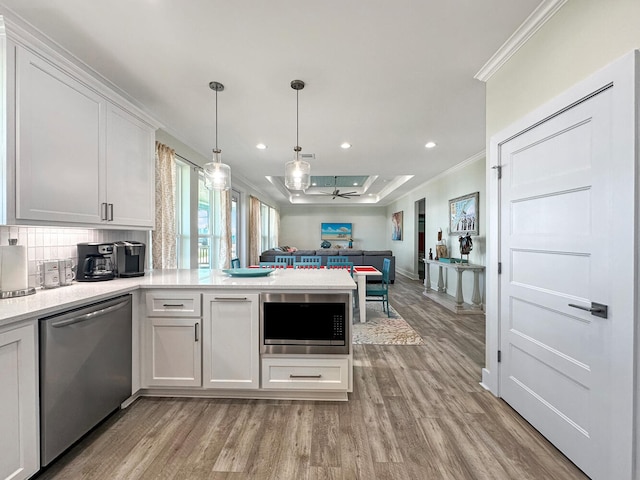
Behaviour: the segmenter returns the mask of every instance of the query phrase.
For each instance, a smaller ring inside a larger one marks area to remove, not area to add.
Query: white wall
[[[353,249],[374,250],[380,250],[393,249],[391,242],[390,218],[387,214],[385,207],[361,206],[354,207],[309,206],[296,205],[280,207],[280,228],[279,245],[295,246],[300,249],[319,249],[321,242],[320,235],[321,223],[332,222],[352,223],[354,244]]]
[[[397,201],[387,207],[386,216],[388,220],[386,226],[387,238],[391,238],[391,214],[403,210],[403,240],[390,242],[396,258],[396,272],[414,279],[418,279],[417,260],[417,226],[415,202],[423,198],[425,199],[425,248],[428,257],[429,248],[435,253],[438,229],[442,228],[443,238],[447,243],[449,257],[460,257],[458,235],[449,236],[449,200],[458,197],[479,191],[479,236],[473,236],[473,249],[468,259],[471,263],[485,265],[486,240],[485,203],[485,155],[478,155],[450,169],[432,180],[421,185]],[[470,301],[473,289],[473,276],[463,276],[463,294],[466,301]],[[448,294],[455,295],[455,277],[450,275],[446,285]],[[432,286],[437,287],[437,268],[431,267]],[[481,284],[482,292],[485,284]]]

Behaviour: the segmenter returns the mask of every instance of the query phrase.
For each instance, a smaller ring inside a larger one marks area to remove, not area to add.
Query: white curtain
[[[229,268],[230,266],[232,244],[231,239],[232,232],[231,231],[231,190],[220,192],[221,206],[220,210],[221,214],[221,234],[219,259],[220,263],[220,268]]]
[[[259,199],[253,196],[250,196],[249,201],[249,237],[248,241],[249,253],[249,265],[257,265],[259,262],[261,243],[261,203]]]
[[[154,269],[177,269],[176,244],[175,193],[176,176],[175,171],[175,151],[166,145],[156,142],[155,188],[156,192],[155,198],[156,202],[155,229],[152,233],[152,265]]]

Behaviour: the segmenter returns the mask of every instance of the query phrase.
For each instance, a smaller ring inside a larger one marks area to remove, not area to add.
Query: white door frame
[[[612,167],[612,180],[619,193],[613,200],[613,209],[622,213],[613,219],[612,248],[625,250],[628,261],[612,266],[611,271],[616,273],[620,284],[612,291],[610,308],[616,309],[617,319],[626,319],[614,328],[611,341],[615,345],[612,362],[616,367],[609,397],[616,403],[611,415],[613,433],[610,447],[615,470],[611,478],[632,480],[634,471],[634,456],[640,459],[634,443],[639,422],[634,417],[638,400],[634,394],[635,385],[639,383],[635,366],[637,351],[635,326],[640,309],[638,294],[638,241],[640,234],[638,185],[639,181],[636,138],[640,138],[637,119],[640,115],[639,86],[635,84],[640,77],[640,51],[633,51],[595,73],[490,138],[486,175],[487,181],[487,207],[486,330],[486,365],[482,373],[482,384],[496,396],[500,396],[498,352],[500,344],[500,281],[498,273],[500,258],[500,202],[498,172],[500,146],[508,140],[591,95],[607,85],[612,84],[612,141],[615,153]]]

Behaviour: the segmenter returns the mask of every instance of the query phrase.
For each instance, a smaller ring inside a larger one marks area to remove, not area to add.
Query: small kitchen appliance
[[[80,282],[102,281],[114,279],[116,274],[113,256],[114,252],[114,245],[111,243],[78,243],[77,248],[78,258],[76,280]]]
[[[144,275],[146,245],[144,243],[135,241],[119,241],[114,243],[117,274],[120,277],[135,277]]]

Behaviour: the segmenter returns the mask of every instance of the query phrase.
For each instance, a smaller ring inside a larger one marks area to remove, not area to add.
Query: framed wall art
[[[478,224],[479,212],[479,192],[470,194],[449,200],[450,225],[449,228],[451,235],[460,235],[464,234],[475,235],[479,234]]]
[[[403,211],[399,211],[392,214],[392,240],[401,241],[403,238]]]
[[[342,241],[349,241],[352,237],[352,223],[321,223],[321,240]]]

